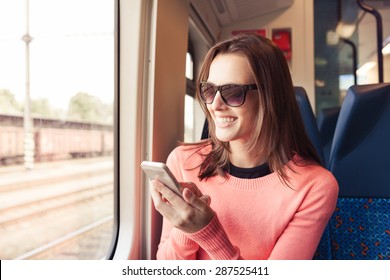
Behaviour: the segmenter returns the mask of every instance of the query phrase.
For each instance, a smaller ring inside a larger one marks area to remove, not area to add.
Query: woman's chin
[[[218,133],[217,131],[216,135],[217,139],[223,142],[229,142],[234,140],[234,135],[233,135],[229,133]]]

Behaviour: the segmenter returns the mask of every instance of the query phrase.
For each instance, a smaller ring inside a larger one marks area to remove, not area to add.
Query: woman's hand
[[[194,233],[202,229],[211,221],[215,214],[209,205],[210,205],[210,197],[202,194],[195,184],[191,183],[181,183],[183,199],[159,181],[153,179],[152,183],[151,194],[156,209],[176,227],[187,233]]]

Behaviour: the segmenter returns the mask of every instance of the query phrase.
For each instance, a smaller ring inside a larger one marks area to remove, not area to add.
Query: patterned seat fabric
[[[331,243],[332,259],[342,260],[365,259],[373,260],[376,259],[390,259],[390,199],[372,198],[340,198],[335,212],[330,222],[330,237]]]
[[[330,235],[330,222],[325,229],[319,244],[317,248],[317,250],[313,258],[315,260],[331,260],[332,258],[331,246]]]
[[[355,260],[390,260],[390,199],[372,198],[339,198],[336,209],[326,229],[314,258],[315,259]]]

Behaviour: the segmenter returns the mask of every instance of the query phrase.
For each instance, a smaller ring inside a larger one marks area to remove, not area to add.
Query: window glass
[[[195,140],[194,137],[194,98],[186,93],[185,100],[185,128],[184,141],[187,142],[192,142]]]
[[[359,85],[363,84],[378,83],[379,79],[377,52],[377,29],[375,17],[371,14],[362,10],[355,0],[314,0],[315,59],[316,113],[320,112],[323,108],[337,107],[341,106],[347,91],[349,87],[355,84]],[[389,68],[390,62],[390,52],[386,52],[386,44],[390,42],[390,29],[383,28],[383,74],[384,82],[390,82]],[[372,7],[381,15],[383,27],[386,26],[386,20],[390,15],[389,4],[384,3],[388,1],[367,1],[366,4]]]
[[[194,98],[195,94],[194,79],[193,72],[194,74],[194,65],[192,56],[190,52],[187,52],[186,57],[186,74],[185,72],[186,78],[187,85],[186,85],[185,108],[185,119],[184,142],[192,142],[195,140],[194,137]]]
[[[8,0],[0,2],[0,200],[0,259],[102,259],[108,254],[113,234],[113,172],[114,66],[114,0],[70,0],[62,1],[42,0]]]
[[[194,68],[192,56],[189,52],[187,52],[186,57],[186,78],[192,80],[193,80],[193,68]]]

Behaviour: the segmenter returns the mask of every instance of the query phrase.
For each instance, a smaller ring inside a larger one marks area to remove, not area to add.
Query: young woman
[[[182,198],[158,181],[154,180],[151,192],[156,209],[164,216],[161,240],[157,254],[157,259],[312,259],[327,223],[335,208],[338,192],[337,182],[330,172],[323,168],[313,146],[306,135],[294,94],[289,69],[282,52],[269,39],[246,35],[242,35],[217,44],[208,51],[199,76],[197,94],[209,122],[210,139],[199,143],[180,145],[170,155],[167,164],[179,181],[188,183],[182,183]]]

